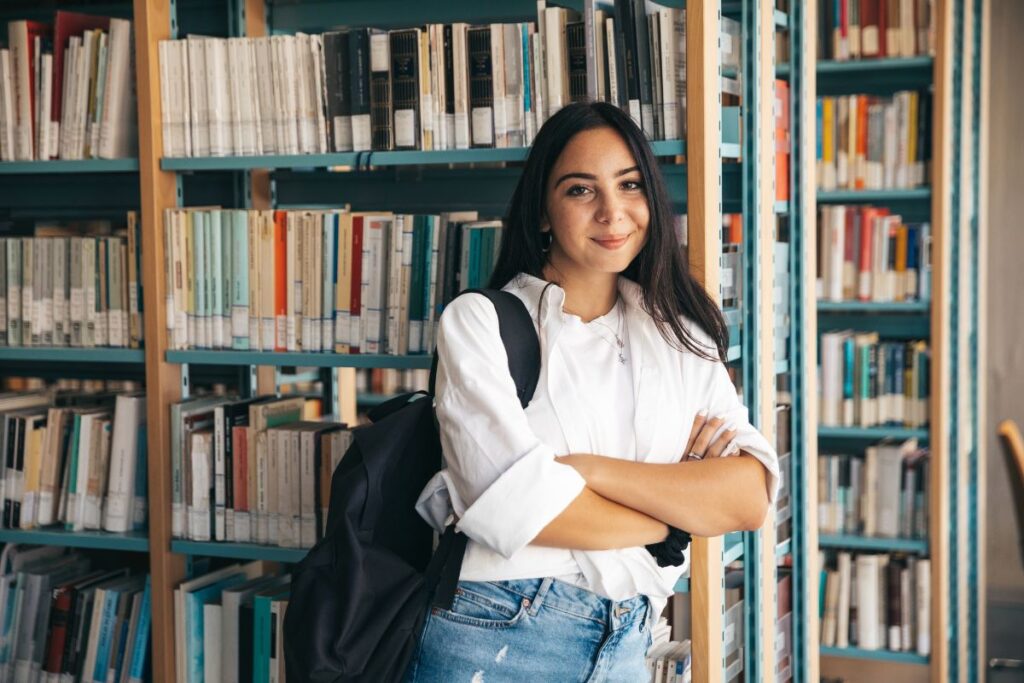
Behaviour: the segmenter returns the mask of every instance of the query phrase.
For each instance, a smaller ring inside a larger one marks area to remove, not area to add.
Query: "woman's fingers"
[[[723,431],[720,436],[711,443],[705,454],[705,458],[714,458],[721,457],[727,453],[727,449],[731,446],[732,442],[736,435],[736,430],[731,428]]]
[[[694,443],[701,432],[707,421],[707,411],[702,410],[695,417],[686,448],[684,452],[684,457],[690,456],[688,455],[693,452]]]
[[[722,425],[723,421],[721,417],[715,417],[706,421],[701,431],[695,440],[691,448],[687,453],[693,453],[700,456],[706,455],[711,444],[712,438]]]

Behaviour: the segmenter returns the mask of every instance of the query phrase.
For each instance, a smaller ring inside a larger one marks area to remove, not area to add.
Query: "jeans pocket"
[[[518,594],[504,589],[489,582],[479,582],[463,581],[458,584],[452,606],[450,610],[434,608],[433,613],[437,616],[452,622],[484,628],[497,629],[514,627],[527,613],[530,602]]]

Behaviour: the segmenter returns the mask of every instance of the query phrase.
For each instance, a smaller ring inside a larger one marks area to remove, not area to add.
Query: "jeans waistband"
[[[615,601],[581,587],[552,578],[537,578],[497,581],[489,582],[518,594],[532,603],[530,609],[534,613],[544,606],[586,619],[590,619],[615,628],[633,624],[649,615],[649,602],[645,595],[639,595],[620,601]]]

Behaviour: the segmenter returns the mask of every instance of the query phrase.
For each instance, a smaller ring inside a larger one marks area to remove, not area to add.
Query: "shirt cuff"
[[[508,559],[528,544],[580,494],[585,486],[585,479],[572,467],[555,461],[553,451],[542,443],[518,460],[485,490],[465,511],[457,525],[457,529],[476,541],[489,547]]]
[[[737,446],[739,450],[757,459],[764,467],[766,471],[766,488],[770,505],[775,503],[780,485],[780,473],[777,456],[774,450],[763,436],[758,432],[747,434],[742,433],[735,438],[733,443]]]

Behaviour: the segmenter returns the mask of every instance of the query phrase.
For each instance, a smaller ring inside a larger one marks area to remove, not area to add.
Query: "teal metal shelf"
[[[146,553],[149,549],[148,536],[144,533],[114,533],[98,531],[84,531],[72,532],[57,528],[46,528],[30,530],[10,529],[0,529],[0,543],[8,543],[55,546]]]
[[[907,58],[889,58],[850,60],[844,61],[822,60],[817,62],[816,71],[818,75],[831,74],[837,74],[862,76],[891,72],[904,72],[911,69],[930,70],[934,64],[934,58],[930,56],[918,56]],[[928,76],[932,76],[929,71]]]
[[[894,426],[881,426],[865,428],[855,427],[839,427],[819,426],[818,435],[820,439],[840,439],[879,440],[887,438],[904,440],[914,438],[921,440],[928,440],[929,434],[928,429],[919,429]]]
[[[789,202],[786,200],[777,200],[774,204],[774,210],[777,215],[784,215],[789,213]]]
[[[790,365],[788,359],[784,359],[780,360],[776,360],[774,366],[776,375],[789,373],[790,369]]]
[[[37,361],[71,363],[100,363],[125,364],[140,364],[145,362],[144,350],[138,349],[112,348],[44,347],[0,347],[0,362],[7,361]]]
[[[791,553],[792,549],[792,539],[787,539],[776,545],[775,556],[777,562],[781,562],[785,557]]]
[[[373,355],[326,353],[235,351],[192,350],[172,350],[166,352],[166,360],[171,363],[195,365],[260,366],[337,367],[412,369],[430,369],[432,362],[432,355]]]
[[[512,162],[521,162],[527,158],[530,148],[526,147],[511,148],[420,151],[416,150],[317,154],[238,156],[194,158],[162,158],[161,169],[171,171],[217,171],[263,169],[312,168],[372,166],[396,166]],[[656,156],[675,156],[685,154],[685,142],[680,140],[654,141],[651,145]],[[734,158],[739,156],[739,145],[731,141],[723,144],[723,157]]]
[[[99,173],[137,172],[139,168],[138,158],[120,159],[54,160],[40,161],[0,162],[0,174],[18,174]]]
[[[931,187],[920,187],[907,189],[865,190],[818,190],[817,195],[817,203],[876,203],[899,202],[925,202],[931,200]]]
[[[858,535],[844,534],[840,535],[822,534],[819,538],[819,546],[825,548],[835,548],[859,550],[870,550],[888,552],[909,552],[923,555],[928,553],[928,541],[924,539],[896,538],[871,537]]]
[[[690,589],[690,581],[688,576],[686,577],[681,577],[677,582],[673,590],[678,593],[688,593]]]
[[[886,650],[867,650],[856,648],[821,647],[820,652],[822,656],[840,657],[902,663],[928,665],[929,657],[909,652],[897,652]]]
[[[819,313],[862,313],[885,314],[926,315],[930,313],[931,301],[876,302],[870,301],[822,301],[818,300],[817,307]]]
[[[216,542],[200,542],[176,540],[171,542],[171,552],[192,556],[203,556],[294,563],[301,561],[308,554],[308,549],[298,549],[246,543]]]
[[[723,544],[723,564],[726,565],[736,561],[742,557],[744,548],[744,540],[742,532],[733,532],[725,536]]]

